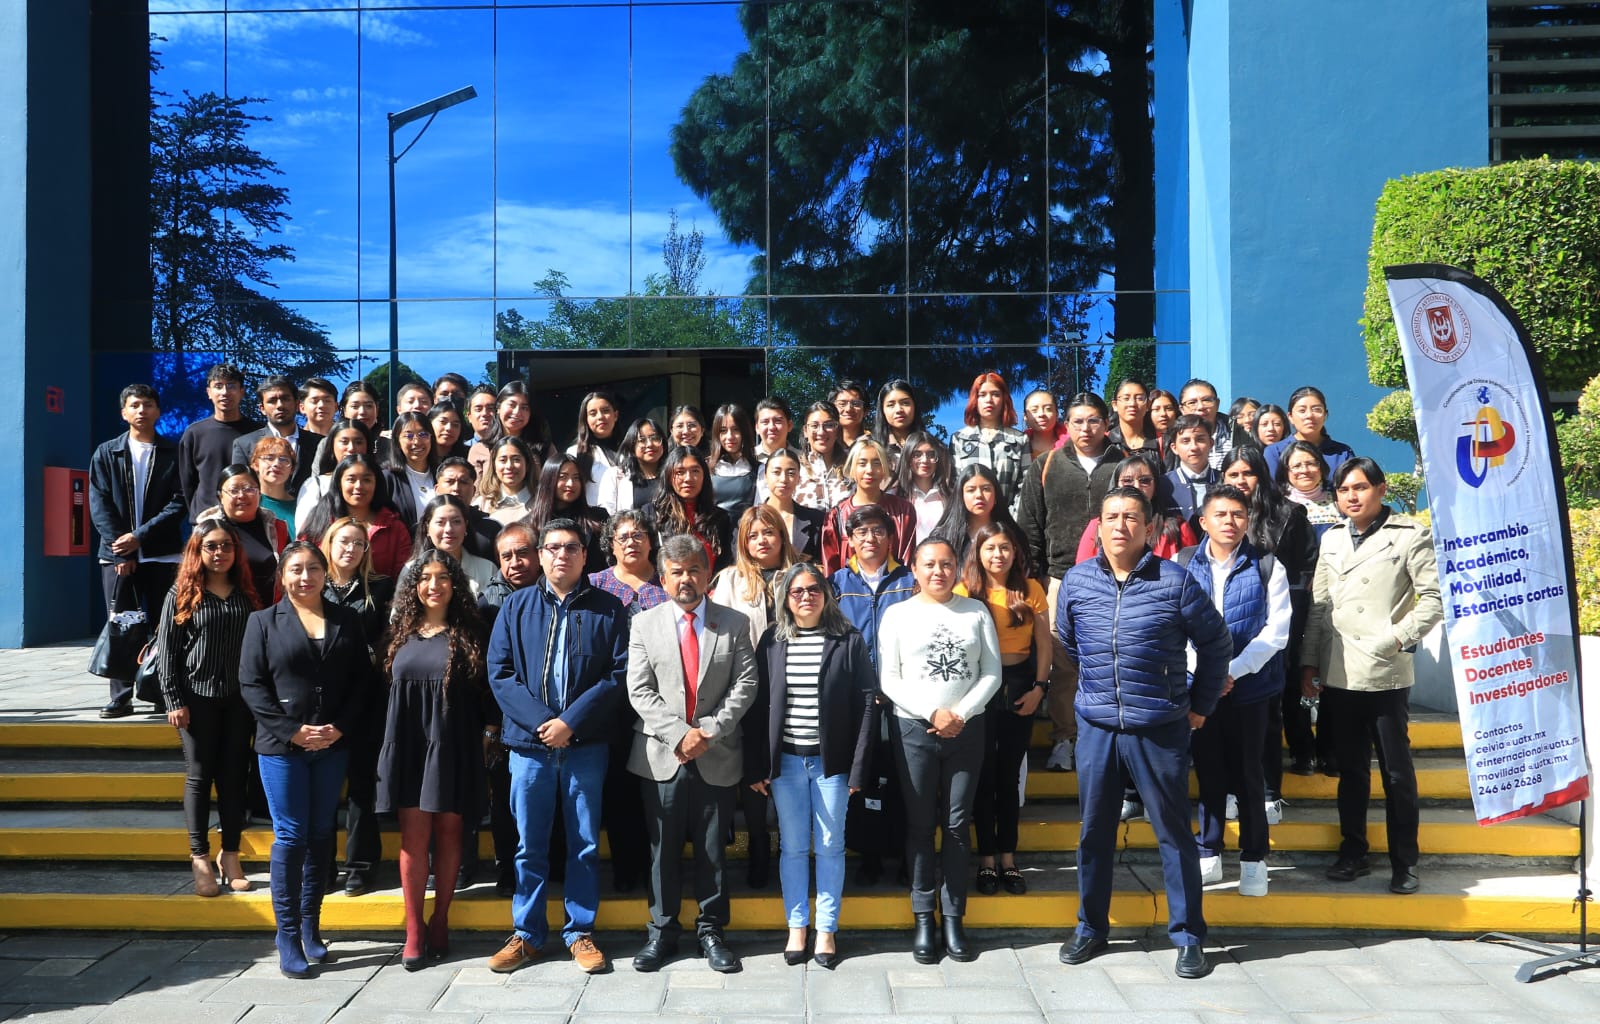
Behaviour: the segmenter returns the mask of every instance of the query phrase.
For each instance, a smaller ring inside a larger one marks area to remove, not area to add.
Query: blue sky
[[[743,294],[755,248],[730,245],[710,210],[677,179],[666,147],[683,103],[708,74],[727,71],[746,46],[734,3],[636,7],[575,2],[494,10],[437,0],[425,11],[399,1],[353,10],[348,0],[226,0],[165,0],[151,0],[151,24],[164,67],[154,86],[173,95],[208,90],[268,100],[255,110],[273,119],[252,129],[250,143],[280,164],[293,218],[283,234],[298,258],[275,269],[276,296],[327,328],[338,349],[366,354],[358,374],[387,359],[388,314],[387,297],[386,114],[471,84],[479,97],[442,113],[397,167],[399,281],[402,358],[429,379],[452,368],[476,377],[493,349],[493,313],[514,306],[534,321],[545,315],[532,283],[554,268],[567,274],[572,296],[618,296],[642,289],[645,276],[662,268],[660,249],[671,211],[704,233],[708,262],[700,287],[728,295]],[[398,133],[397,150],[414,136],[412,125]]]

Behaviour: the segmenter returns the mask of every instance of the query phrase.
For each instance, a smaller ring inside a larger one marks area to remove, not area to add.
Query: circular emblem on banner
[[[1434,292],[1423,296],[1416,305],[1410,324],[1412,338],[1420,352],[1432,360],[1442,363],[1452,363],[1465,354],[1471,339],[1471,327],[1463,307],[1450,295]]]
[[[1498,382],[1483,377],[1461,383],[1446,399],[1445,408],[1457,417],[1455,444],[1456,469],[1461,480],[1474,490],[1482,488],[1487,484],[1496,484],[1502,489],[1509,487],[1520,478],[1529,460],[1529,422],[1520,404],[1510,390]]]

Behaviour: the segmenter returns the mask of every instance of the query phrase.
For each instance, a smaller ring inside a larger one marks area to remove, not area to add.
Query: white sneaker
[[[1075,770],[1075,745],[1073,740],[1065,739],[1054,744],[1046,763],[1047,769],[1053,771],[1066,772]]]
[[[1204,886],[1222,881],[1223,875],[1222,860],[1220,856],[1201,856],[1200,863],[1201,881]]]
[[[1252,897],[1264,897],[1268,895],[1269,877],[1264,861],[1242,861],[1240,865],[1240,878],[1238,890],[1241,896]]]
[[[1131,800],[1123,800],[1119,820],[1125,822],[1146,818],[1144,806],[1141,801]]]
[[[1265,818],[1268,825],[1276,825],[1282,822],[1284,802],[1281,798],[1274,800],[1269,800],[1265,802]]]
[[[1225,806],[1225,818],[1228,820],[1238,820],[1238,812],[1237,799],[1235,794],[1227,794]]]

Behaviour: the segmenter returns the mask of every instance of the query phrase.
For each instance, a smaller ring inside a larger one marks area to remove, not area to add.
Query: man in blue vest
[[[1078,851],[1079,917],[1076,934],[1061,947],[1059,958],[1066,964],[1082,964],[1106,949],[1114,866],[1126,772],[1140,793],[1159,843],[1169,912],[1169,937],[1178,950],[1175,972],[1182,978],[1201,978],[1212,970],[1201,947],[1205,936],[1198,852],[1190,828],[1188,788],[1191,731],[1203,727],[1223,691],[1232,647],[1224,621],[1202,588],[1183,567],[1154,555],[1147,544],[1154,509],[1137,488],[1121,487],[1108,492],[1100,507],[1101,554],[1070,569],[1060,589],[1055,625],[1065,653],[1079,664],[1079,685],[1074,705],[1077,721],[1077,768],[1082,819]],[[1188,646],[1196,651],[1191,684],[1186,677]]]
[[[1236,794],[1240,835],[1240,896],[1265,897],[1269,890],[1265,861],[1269,840],[1262,752],[1270,697],[1283,689],[1285,668],[1283,662],[1290,631],[1291,608],[1286,569],[1272,556],[1259,553],[1246,537],[1250,515],[1247,496],[1235,486],[1219,483],[1206,492],[1201,517],[1207,540],[1177,556],[1222,615],[1230,635],[1231,653],[1223,695],[1203,726],[1193,733],[1191,748],[1200,796],[1198,844],[1202,885],[1221,882],[1227,793]]]

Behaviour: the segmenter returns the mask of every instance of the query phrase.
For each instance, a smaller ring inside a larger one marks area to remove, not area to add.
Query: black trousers
[[[1375,745],[1385,797],[1385,818],[1390,861],[1393,868],[1415,867],[1418,861],[1419,798],[1409,738],[1409,688],[1375,691],[1355,691],[1325,687],[1322,693],[1322,714],[1333,719],[1339,775],[1337,801],[1342,839],[1340,857],[1365,857],[1369,847],[1366,835],[1367,813],[1370,800],[1370,759]]]
[[[101,565],[103,591],[108,613],[119,611],[143,610],[146,614],[151,637],[154,637],[164,599],[173,586],[178,566],[170,563],[140,562],[131,577],[118,577],[112,564]],[[133,696],[133,680],[108,680],[110,701],[116,703],[132,702]],[[120,601],[117,593],[120,580],[121,584]]]
[[[629,890],[645,878],[650,866],[650,845],[646,824],[646,812],[639,778],[626,769],[633,735],[631,728],[609,743],[609,755],[602,808],[602,820],[607,839],[614,882],[619,890]]]
[[[973,807],[978,853],[983,856],[1017,852],[1020,806],[1019,781],[1021,767],[1031,742],[1033,717],[1016,714],[1009,693],[1026,692],[1021,686],[1032,687],[1032,660],[1003,668],[1001,689],[989,703],[982,717],[984,736],[983,761]]]
[[[986,725],[983,721],[968,722],[959,735],[950,740],[928,732],[928,721],[896,717],[900,740],[896,745],[896,763],[905,797],[907,858],[911,875],[911,901],[914,914],[940,909],[946,916],[957,917],[964,915],[970,859],[970,816],[982,767]],[[941,831],[941,844],[937,859],[934,850],[934,829]]]
[[[1263,700],[1241,705],[1231,695],[1221,698],[1201,728],[1191,733],[1191,754],[1199,790],[1199,832],[1196,842],[1201,856],[1221,856],[1224,844],[1226,794],[1236,794],[1239,820],[1241,861],[1263,861],[1269,849],[1269,828],[1266,821],[1261,749],[1269,701]]]
[[[376,772],[382,737],[381,728],[375,731],[368,728],[366,735],[354,737],[349,745],[349,758],[346,770],[346,825],[345,864],[349,870],[372,871],[382,859],[382,843],[375,806],[376,794]]]
[[[494,860],[501,869],[508,871],[512,869],[519,842],[518,828],[511,812],[509,800],[510,784],[509,759],[503,758],[487,769],[488,799],[488,815],[492,839]],[[482,816],[468,815],[464,826],[462,865],[475,871],[480,862],[480,839]],[[559,855],[551,859],[551,865],[564,864],[566,854],[565,840],[560,836],[553,836],[551,849]],[[559,830],[562,826],[562,818],[557,814],[554,827]]]
[[[651,859],[648,881],[650,921],[648,928],[650,937],[675,941],[682,929],[678,916],[682,898],[681,874],[683,845],[686,839],[692,844],[694,860],[694,896],[700,908],[695,922],[697,935],[720,934],[729,922],[729,901],[725,877],[726,829],[733,819],[736,786],[714,786],[703,780],[693,762],[682,766],[669,782],[643,779],[642,792]]]
[[[245,783],[255,721],[240,696],[213,698],[184,693],[184,706],[189,712],[189,724],[179,733],[186,767],[183,805],[191,855],[209,856],[209,827],[212,789],[215,785],[222,852],[238,852],[245,818]]]

